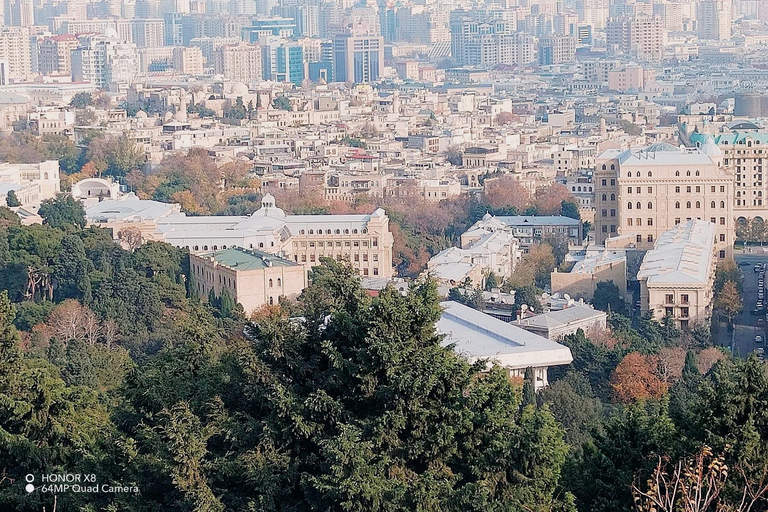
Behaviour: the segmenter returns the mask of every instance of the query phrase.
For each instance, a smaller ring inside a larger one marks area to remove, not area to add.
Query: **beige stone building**
[[[234,45],[226,45],[217,49],[214,55],[214,64],[215,72],[222,74],[228,79],[236,82],[240,82],[251,85],[262,81],[262,50],[260,45],[256,44],[251,44],[242,43]]]
[[[559,272],[556,268],[551,275],[551,287],[552,293],[566,294],[573,298],[591,301],[599,282],[613,282],[619,289],[623,297],[627,297],[626,257],[623,250],[613,251],[606,248],[589,253],[574,265],[570,272]]]
[[[246,314],[250,314],[262,306],[277,304],[280,297],[296,298],[307,285],[307,275],[305,267],[294,262],[261,251],[230,248],[213,252],[198,254],[190,254],[190,270],[192,287],[200,297],[206,298],[212,290],[216,297],[220,297],[224,290],[228,291],[236,302],[242,305]]]
[[[635,236],[637,249],[651,249],[662,233],[682,223],[692,220],[708,221],[716,226],[715,248],[718,258],[731,256],[735,233],[733,205],[733,177],[718,165],[713,158],[719,158],[719,150],[713,143],[699,149],[677,148],[666,143],[658,143],[642,149],[608,150],[597,158],[594,176],[595,190],[595,235],[597,244],[603,244],[607,238],[630,234]]]
[[[38,67],[41,74],[48,74],[71,75],[72,70],[71,61],[71,52],[81,44],[75,35],[67,34],[53,36],[45,39],[40,43]]]
[[[637,278],[640,283],[641,314],[651,312],[654,318],[658,320],[669,317],[673,319],[677,327],[685,328],[696,322],[706,322],[711,318],[714,278],[716,263],[715,251],[718,226],[712,223],[694,219],[678,225],[663,233],[657,241],[653,250],[648,251],[643,259]]]

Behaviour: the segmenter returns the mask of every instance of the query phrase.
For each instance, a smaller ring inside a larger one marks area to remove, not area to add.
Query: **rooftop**
[[[497,362],[504,367],[515,369],[523,369],[529,367],[543,367],[570,364],[572,356],[569,348],[515,326],[453,301],[441,302],[443,313],[437,324],[438,331],[446,336],[441,344],[453,347],[455,351],[465,356],[471,361],[486,359]]]
[[[561,225],[578,226],[581,221],[569,217],[561,216],[495,216],[494,218],[499,221],[508,226],[557,226]]]
[[[516,321],[515,324],[524,327],[530,327],[538,329],[551,329],[574,323],[578,323],[584,320],[606,316],[605,312],[597,310],[589,306],[579,304],[575,304],[566,308],[560,310],[544,313]]]
[[[299,264],[258,250],[247,250],[239,248],[230,248],[198,255],[203,258],[213,258],[220,265],[225,266],[240,271],[257,270],[266,268],[280,266],[278,267],[299,266]]]
[[[618,149],[608,149],[597,158],[600,160],[617,159],[622,166],[667,166],[676,165],[714,165],[712,159],[699,148],[676,147],[664,142],[659,142],[644,148]]]
[[[698,220],[692,220],[678,225],[662,234],[657,241],[654,248],[646,253],[637,276],[638,280],[646,279],[649,287],[656,285],[692,284],[696,285],[708,283],[712,266],[713,252],[715,237],[715,224]]]

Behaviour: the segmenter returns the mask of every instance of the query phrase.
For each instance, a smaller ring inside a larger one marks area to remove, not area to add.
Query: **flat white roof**
[[[708,222],[694,219],[678,225],[662,234],[656,242],[654,249],[647,252],[643,260],[637,275],[638,280],[646,279],[649,287],[681,284],[706,284],[710,277],[715,237],[715,225]]]
[[[545,367],[570,364],[573,359],[569,348],[565,346],[515,326],[453,301],[440,302],[443,312],[437,324],[438,331],[445,336],[442,342],[443,346],[453,346],[454,350],[472,362],[484,359],[498,362],[501,366],[513,369],[524,369],[530,367]]]

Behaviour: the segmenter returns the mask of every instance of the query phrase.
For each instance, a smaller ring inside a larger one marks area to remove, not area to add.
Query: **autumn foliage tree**
[[[530,192],[521,184],[519,180],[511,176],[503,176],[499,178],[486,180],[484,184],[484,200],[487,205],[495,209],[509,208],[513,208],[518,211],[524,210],[531,200]]]
[[[728,318],[731,323],[734,317],[742,311],[743,306],[740,294],[734,281],[729,280],[725,282],[722,288],[715,299],[715,307],[723,311]]]
[[[657,375],[658,360],[657,356],[644,356],[637,352],[632,352],[624,357],[614,370],[610,379],[614,400],[621,403],[632,403],[639,400],[660,398],[667,392],[667,386]]]

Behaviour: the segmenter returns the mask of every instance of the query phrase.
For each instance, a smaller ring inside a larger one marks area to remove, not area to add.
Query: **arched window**
[[[695,206],[696,210],[697,209],[701,208],[701,205],[700,201],[696,201]]]
[[[357,229],[353,229],[352,233],[354,234],[358,234],[358,230]]]
[[[652,208],[652,202],[648,202],[647,207],[650,211]]]
[[[310,235],[313,235],[314,234],[314,230],[310,229],[309,232]]]
[[[327,235],[330,235],[331,234],[331,230],[329,229],[327,229],[326,232]]]
[[[678,209],[680,208],[680,203],[681,202],[677,201],[675,203],[675,208]]]
[[[627,207],[627,209],[632,209],[633,206],[631,202],[628,202]]]
[[[269,305],[273,305],[274,303],[273,297],[270,296],[269,299]]]
[[[606,194],[602,194],[602,200],[605,201],[607,200],[607,196]]]
[[[722,201],[720,203],[720,208],[725,208],[725,203],[726,202]]]
[[[576,187],[572,186],[572,192],[575,192],[576,191]]]
[[[302,235],[303,235],[305,234],[305,230],[301,229],[300,231],[299,229],[299,234]]]
[[[349,229],[345,229],[344,232],[344,234],[349,234]]]
[[[213,248],[214,251],[218,250],[218,246],[214,245]]]
[[[277,286],[280,287],[281,287],[282,283],[281,282],[281,278],[277,278]]]
[[[640,178],[638,177],[640,177],[640,173],[638,170],[636,173],[636,177]]]
[[[615,194],[612,193],[610,197],[611,201],[615,201],[616,199],[616,198]]]
[[[700,176],[700,171],[696,170],[695,172],[695,176],[698,176],[696,177]]]
[[[604,163],[602,166],[602,170],[606,170],[606,166]]]
[[[631,171],[627,173],[627,177],[631,178],[632,176]]]
[[[652,171],[648,171],[648,177],[652,177]]]
[[[273,280],[271,279],[269,279],[268,284],[271,289],[273,286]]]
[[[199,250],[199,246],[194,246],[194,250],[197,251]]]
[[[676,171],[675,176],[677,177],[681,176],[680,175],[679,171]]]
[[[578,192],[579,192],[583,191],[581,190],[581,186],[578,187]]]
[[[264,246],[263,242],[260,242],[259,244],[259,248],[263,248]]]
[[[641,208],[641,204],[642,203],[638,202],[636,204],[636,209],[640,210]]]
[[[222,249],[226,249],[228,247],[226,245],[222,245]]]
[[[340,230],[338,229],[336,229],[335,232],[335,234],[338,234],[336,235],[340,234]]]
[[[687,201],[686,206],[686,208],[690,209],[691,207],[691,202],[689,201]]]
[[[615,164],[611,164],[611,170],[615,170]]]
[[[362,230],[362,234],[367,234],[368,232],[367,228],[363,228]]]
[[[711,203],[710,207],[714,209],[715,207],[716,209],[716,203],[715,201],[711,201]]]
[[[208,250],[208,246],[206,244],[203,248],[203,250],[207,250],[206,251]]]
[[[591,192],[592,192],[592,187],[590,186],[588,191]]]
[[[686,176],[690,177],[691,175],[690,170],[686,172]]]

